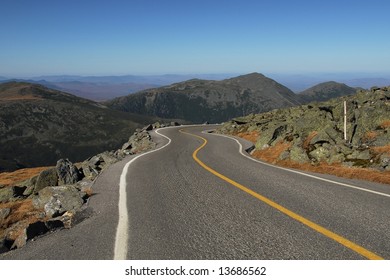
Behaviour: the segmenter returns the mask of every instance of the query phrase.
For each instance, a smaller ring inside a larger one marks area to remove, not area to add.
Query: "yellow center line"
[[[192,155],[193,159],[202,167],[214,175],[261,201],[285,214],[286,215],[318,232],[348,248],[365,257],[371,260],[383,260],[383,258],[376,254],[349,240],[319,225],[290,210],[254,191],[240,184],[216,171],[201,161],[197,156],[198,152],[207,145],[208,141],[204,138],[200,136],[187,132],[186,133],[182,128],[179,132],[186,134],[196,137],[204,141],[202,145],[195,150]]]

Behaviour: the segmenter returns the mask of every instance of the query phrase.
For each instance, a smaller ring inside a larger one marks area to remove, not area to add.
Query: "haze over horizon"
[[[305,0],[291,1],[278,0],[274,1],[203,1],[111,1],[12,1],[5,0],[2,4],[3,14],[0,21],[2,27],[2,43],[0,47],[0,76],[11,77],[30,77],[44,75],[124,75],[183,74],[246,73],[254,72],[291,74],[312,73],[339,73],[390,74],[390,39],[387,35],[389,2],[376,0],[364,1],[335,0],[318,2]]]

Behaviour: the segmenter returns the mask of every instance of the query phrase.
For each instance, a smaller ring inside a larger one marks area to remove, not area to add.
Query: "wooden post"
[[[347,110],[346,101],[344,101],[344,140],[347,141]]]

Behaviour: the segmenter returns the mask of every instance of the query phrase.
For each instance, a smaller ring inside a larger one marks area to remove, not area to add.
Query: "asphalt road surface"
[[[294,172],[255,161],[240,151],[240,145],[233,139],[201,132],[214,126],[193,126],[162,129],[152,134],[160,149],[141,156],[132,156],[110,167],[99,177],[94,186],[95,195],[90,200],[91,216],[69,230],[61,230],[29,242],[25,247],[0,255],[1,259],[223,259],[390,259],[390,186],[305,172]],[[244,147],[248,147],[248,142],[239,140]]]

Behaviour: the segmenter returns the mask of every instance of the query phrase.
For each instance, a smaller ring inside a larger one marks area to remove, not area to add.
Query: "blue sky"
[[[390,1],[330,0],[325,1],[287,0],[270,0],[180,1],[166,0],[90,1],[56,0],[46,1],[2,0],[0,22],[0,75],[11,77],[64,74],[93,75],[220,73],[247,73],[251,72],[278,73],[345,72],[390,73],[390,19]]]

